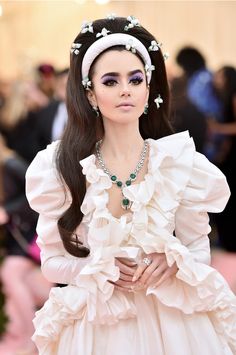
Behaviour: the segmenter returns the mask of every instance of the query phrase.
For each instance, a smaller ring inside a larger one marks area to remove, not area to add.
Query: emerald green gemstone
[[[114,175],[112,175],[111,178],[112,181],[116,181],[117,179],[118,178]]]
[[[117,183],[116,183],[118,187],[122,187],[122,185],[123,185],[121,181],[117,181]]]
[[[130,186],[131,184],[131,180],[127,180],[126,183],[127,186]]]
[[[122,200],[122,202],[123,206],[127,207],[128,206],[130,202],[129,199],[126,198]]]
[[[136,174],[132,173],[131,172],[130,177],[133,181],[136,177]]]

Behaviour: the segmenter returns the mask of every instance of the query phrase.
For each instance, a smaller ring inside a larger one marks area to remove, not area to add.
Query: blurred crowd
[[[35,312],[45,301],[52,286],[48,281],[44,279],[40,271],[39,251],[35,242],[37,217],[36,213],[31,210],[25,196],[25,173],[29,164],[37,153],[53,141],[61,138],[67,121],[66,101],[66,86],[68,75],[68,68],[61,70],[56,70],[53,65],[46,63],[35,68],[35,75],[29,80],[18,80],[7,82],[0,79],[0,203],[1,255],[0,274],[2,291],[5,297],[4,310],[8,319],[5,331],[0,342],[0,355],[32,355],[37,353],[30,339],[33,333],[33,327],[32,320]],[[227,178],[232,194],[224,212],[219,215],[211,217],[215,233],[213,245],[235,257],[231,262],[236,264],[236,238],[234,238],[234,217],[236,211],[236,71],[234,67],[225,65],[214,72],[208,68],[205,58],[198,49],[191,47],[183,47],[176,56],[176,62],[182,70],[182,75],[170,76],[171,102],[171,120],[176,132],[188,130],[193,138],[198,151],[204,154],[223,171]],[[236,281],[232,280],[231,286],[236,292]]]
[[[56,70],[51,64],[42,64],[36,68],[34,77],[30,80],[20,80],[9,82],[0,81],[0,215],[1,237],[1,255],[0,274],[1,288],[5,299],[4,310],[8,320],[6,324],[5,331],[0,342],[0,355],[11,355],[15,354],[32,355],[37,352],[30,338],[33,333],[32,319],[36,310],[41,307],[47,298],[52,285],[42,276],[40,269],[39,249],[36,244],[36,231],[37,215],[29,206],[25,194],[25,174],[28,166],[38,151],[44,149],[51,141],[59,139],[64,129],[67,119],[67,113],[65,103],[65,97],[68,69]]]

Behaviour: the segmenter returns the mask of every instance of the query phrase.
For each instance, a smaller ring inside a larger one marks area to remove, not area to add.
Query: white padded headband
[[[95,41],[88,49],[84,56],[82,63],[82,79],[84,80],[88,79],[88,74],[91,66],[97,56],[110,47],[120,45],[124,45],[126,49],[134,53],[137,52],[143,60],[145,64],[145,67],[148,84],[150,83],[151,79],[151,73],[154,68],[151,63],[151,59],[148,52],[146,48],[141,41],[134,37],[128,34],[120,33],[116,33],[112,34],[109,34]]]

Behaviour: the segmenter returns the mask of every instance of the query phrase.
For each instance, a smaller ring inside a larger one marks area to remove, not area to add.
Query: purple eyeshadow
[[[117,77],[108,75],[102,78],[102,84],[104,84],[111,80],[116,80],[116,78]]]
[[[144,78],[143,74],[141,73],[137,73],[133,75],[132,75],[129,80],[143,80]]]
[[[136,80],[140,81],[140,82],[144,80],[144,76],[143,73],[139,72],[141,73],[135,73],[129,77],[129,81]],[[105,84],[109,82],[110,81],[117,81],[117,76],[115,75],[107,75],[103,77],[101,81],[103,85],[104,84]]]

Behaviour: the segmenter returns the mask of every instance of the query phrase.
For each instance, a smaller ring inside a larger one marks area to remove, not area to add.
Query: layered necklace
[[[148,142],[144,141],[143,149],[142,149],[139,160],[133,172],[131,172],[129,176],[125,182],[123,182],[114,174],[109,171],[106,166],[103,159],[101,152],[101,148],[102,140],[101,140],[96,143],[96,156],[100,167],[103,171],[105,173],[109,176],[113,184],[116,184],[117,187],[121,189],[122,196],[121,201],[121,207],[126,210],[130,209],[132,204],[130,200],[124,196],[123,192],[123,188],[126,186],[130,186],[136,179],[138,175],[144,164],[148,149]]]

